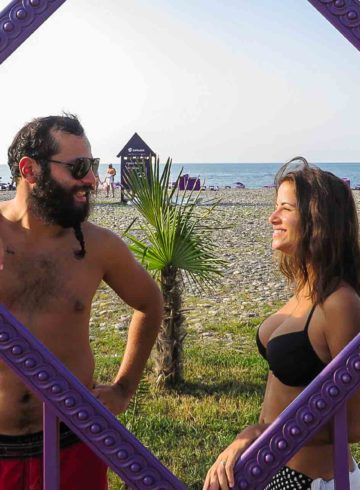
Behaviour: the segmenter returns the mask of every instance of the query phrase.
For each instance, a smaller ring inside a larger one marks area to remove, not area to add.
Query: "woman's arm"
[[[349,287],[345,286],[340,288],[334,293],[327,298],[322,307],[324,318],[324,333],[332,360],[352,339],[360,332],[360,297]],[[360,442],[360,420],[359,416],[360,396],[360,390],[348,401],[348,430],[349,442]]]
[[[264,424],[265,422],[265,409],[267,397],[271,389],[272,379],[273,379],[273,375],[271,371],[269,371],[268,374],[265,391],[263,401],[261,408],[261,411],[259,417],[259,424]]]

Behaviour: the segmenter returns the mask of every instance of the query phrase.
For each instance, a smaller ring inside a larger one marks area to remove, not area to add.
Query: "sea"
[[[246,188],[259,188],[273,184],[276,173],[282,164],[277,163],[197,163],[172,163],[171,180],[175,181],[181,170],[192,177],[199,177],[202,184],[209,186],[217,186],[222,189],[226,186],[235,187],[235,183],[240,182],[244,184]],[[330,171],[340,178],[349,179],[351,188],[360,185],[360,163],[342,163],[320,163],[316,165],[324,170]],[[7,165],[0,165],[0,183],[7,183],[11,181],[10,173]],[[99,173],[101,181],[105,177],[108,164],[100,164]],[[120,167],[119,162],[113,162],[113,165],[117,171],[117,176],[120,177]]]

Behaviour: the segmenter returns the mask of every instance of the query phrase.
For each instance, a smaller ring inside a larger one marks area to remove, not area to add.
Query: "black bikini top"
[[[257,332],[256,339],[259,352],[268,362],[270,369],[273,373],[283,384],[294,387],[301,386],[306,386],[323,370],[326,365],[318,356],[311,345],[308,334],[308,328],[316,305],[311,308],[304,330],[280,335],[270,339],[266,348],[261,342],[259,336],[259,328]]]

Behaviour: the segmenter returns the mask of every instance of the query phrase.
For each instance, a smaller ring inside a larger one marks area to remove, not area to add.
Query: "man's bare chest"
[[[76,259],[71,248],[56,247],[45,249],[28,249],[24,246],[7,243],[5,247],[4,268],[0,275],[0,302],[12,311],[19,311],[37,313],[48,313],[57,311],[68,312],[81,312],[89,307],[94,291],[97,286],[96,277],[92,277],[91,271],[88,265],[84,263],[86,259]]]

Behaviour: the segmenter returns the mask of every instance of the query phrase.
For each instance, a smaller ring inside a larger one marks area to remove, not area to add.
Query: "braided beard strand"
[[[76,188],[68,189],[64,188],[51,177],[49,168],[45,167],[39,176],[37,183],[28,199],[28,204],[30,211],[45,223],[59,225],[64,228],[73,228],[75,236],[80,245],[80,250],[74,250],[74,256],[78,259],[84,258],[86,254],[84,237],[82,232],[81,225],[87,218],[90,212],[90,199],[81,207],[77,207],[74,203],[74,193],[78,190],[84,190],[87,192],[91,192],[91,186],[80,186]]]
[[[81,226],[81,222],[73,227],[76,239],[79,241],[81,249],[79,250],[74,251],[74,255],[77,259],[81,259],[85,257],[86,253],[84,237],[82,231]]]

